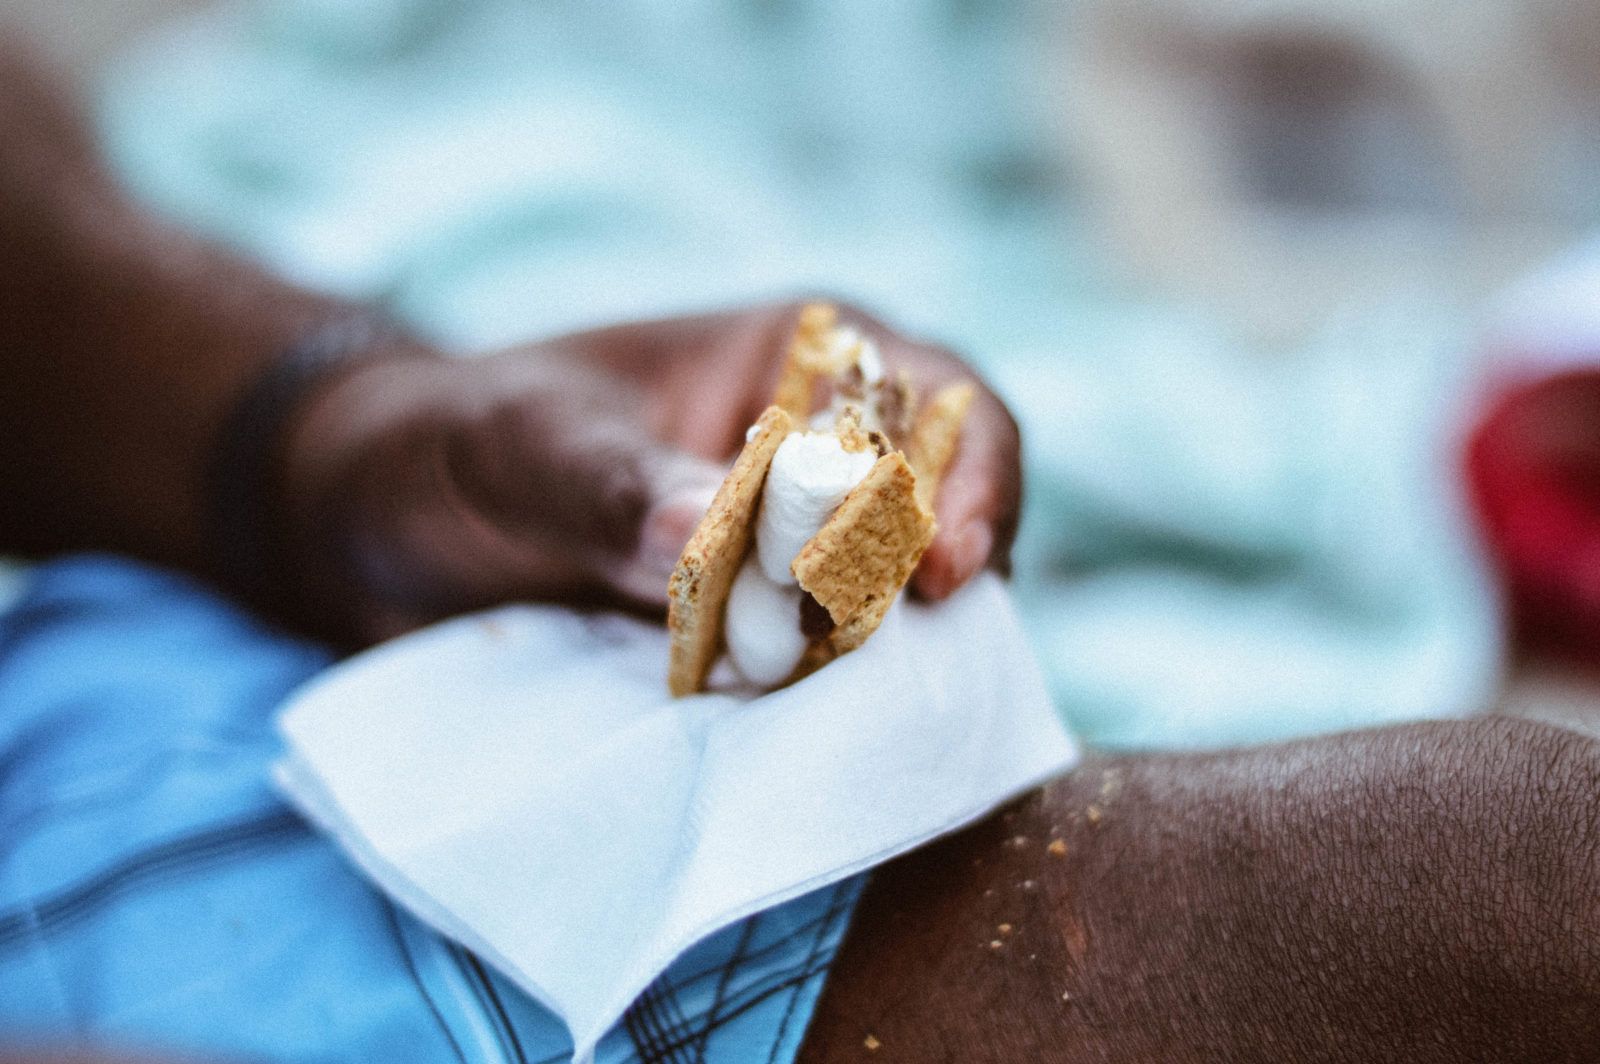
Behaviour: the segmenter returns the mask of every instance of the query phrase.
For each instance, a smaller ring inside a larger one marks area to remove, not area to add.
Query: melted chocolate
[[[809,639],[815,641],[825,638],[832,633],[836,626],[828,611],[807,591],[802,596],[800,603],[799,620],[801,631]]]

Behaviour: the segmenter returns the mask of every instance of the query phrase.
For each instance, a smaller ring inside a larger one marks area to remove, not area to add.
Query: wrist
[[[436,351],[370,314],[337,316],[311,329],[269,362],[244,386],[227,411],[212,447],[205,481],[207,554],[214,575],[228,588],[277,619],[327,635],[342,635],[341,625],[319,609],[320,589],[334,576],[311,534],[329,499],[318,487],[327,459],[366,428],[374,394],[392,407],[395,382],[415,376],[400,368],[442,359]]]

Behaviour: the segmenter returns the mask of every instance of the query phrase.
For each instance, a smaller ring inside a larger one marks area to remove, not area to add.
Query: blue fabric
[[[238,1061],[553,1061],[566,1059],[571,1045],[558,1021],[476,960],[393,907],[281,801],[268,782],[268,767],[279,752],[271,715],[288,693],[331,661],[326,651],[269,630],[185,578],[113,559],[85,556],[40,568],[17,607],[0,615],[0,1030],[52,1040],[165,1049]],[[860,888],[853,880],[745,921],[695,947],[642,997],[599,1049],[601,1062],[774,1062],[792,1059]]]

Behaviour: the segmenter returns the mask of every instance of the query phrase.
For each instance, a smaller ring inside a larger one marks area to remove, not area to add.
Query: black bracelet
[[[284,608],[281,573],[274,574],[281,561],[277,467],[287,429],[302,400],[327,377],[355,360],[376,355],[379,341],[395,332],[372,316],[343,318],[316,329],[262,369],[229,410],[217,434],[206,472],[207,544],[214,573],[224,585],[269,610]]]

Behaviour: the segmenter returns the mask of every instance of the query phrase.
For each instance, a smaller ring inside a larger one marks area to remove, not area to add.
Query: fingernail
[[[988,524],[980,522],[971,523],[960,533],[951,557],[951,572],[957,585],[964,584],[979,572],[986,564],[993,546],[993,533]]]

